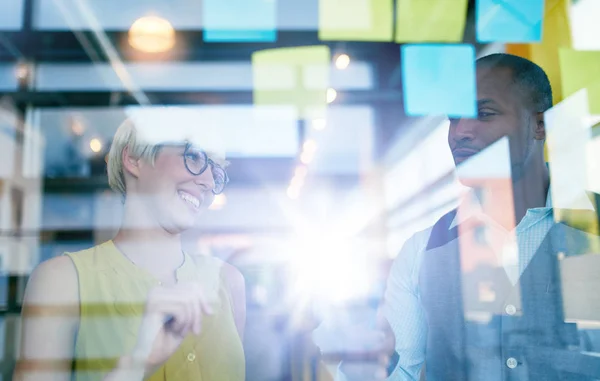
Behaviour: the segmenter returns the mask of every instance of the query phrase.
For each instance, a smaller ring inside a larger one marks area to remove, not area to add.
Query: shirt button
[[[187,356],[187,360],[190,362],[193,362],[194,361],[196,357],[194,353],[189,353]]]
[[[507,314],[512,316],[513,315],[517,312],[517,310],[515,306],[511,304],[507,304],[505,308],[505,311]]]
[[[517,367],[518,363],[516,359],[512,357],[511,357],[507,359],[506,364],[508,368],[513,369]]]

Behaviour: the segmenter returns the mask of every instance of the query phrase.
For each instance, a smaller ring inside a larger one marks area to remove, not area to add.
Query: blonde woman
[[[244,358],[242,344],[245,316],[245,293],[243,277],[236,269],[211,257],[192,257],[182,250],[180,235],[192,226],[227,183],[224,156],[212,148],[214,135],[204,133],[201,125],[193,125],[197,118],[185,110],[172,111],[162,110],[147,117],[131,118],[118,128],[109,153],[108,164],[109,185],[123,196],[124,210],[122,225],[114,239],[86,250],[61,256],[42,263],[32,273],[24,298],[21,351],[14,377],[19,380],[149,380],[244,381]],[[146,126],[160,124],[161,119],[165,124],[158,129]]]

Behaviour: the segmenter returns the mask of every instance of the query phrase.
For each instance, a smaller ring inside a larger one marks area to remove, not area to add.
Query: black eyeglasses
[[[219,165],[209,158],[205,151],[193,149],[191,144],[187,143],[183,155],[184,163],[186,168],[192,175],[197,176],[205,172],[210,164],[215,186],[213,190],[212,189],[213,194],[217,195],[223,192],[225,185],[230,181],[224,168]]]

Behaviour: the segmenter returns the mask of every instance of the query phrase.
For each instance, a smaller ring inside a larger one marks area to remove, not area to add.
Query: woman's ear
[[[124,173],[128,173],[134,177],[139,177],[139,170],[140,172],[139,163],[139,159],[132,157],[129,152],[129,148],[127,145],[122,152],[122,160]]]
[[[544,117],[544,113],[542,112],[538,112],[535,117],[534,138],[537,140],[545,140],[546,136],[545,127]]]

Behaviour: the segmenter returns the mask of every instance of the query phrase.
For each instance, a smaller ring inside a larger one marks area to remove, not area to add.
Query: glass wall
[[[5,0],[0,6],[0,344],[3,379],[186,379],[271,381],[346,380],[600,380],[600,299],[595,295],[600,277],[599,179],[600,59],[595,18],[600,12],[597,0],[457,1],[377,0],[203,0]]]

